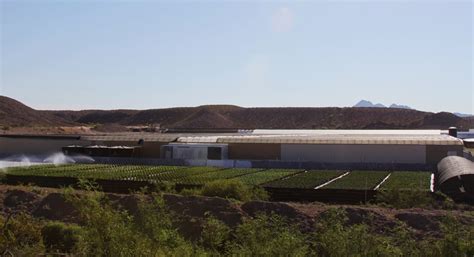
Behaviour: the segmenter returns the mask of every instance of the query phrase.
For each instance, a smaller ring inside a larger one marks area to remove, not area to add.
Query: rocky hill
[[[0,95],[0,125],[7,126],[52,126],[67,125],[71,125],[75,123],[72,119],[65,119],[59,116],[51,115],[50,113],[38,111],[31,108],[25,105],[20,102],[10,98]]]
[[[210,105],[195,107],[173,108],[142,110],[95,110],[73,111],[43,111],[35,110],[11,98],[0,96],[0,125],[17,126],[32,126],[37,125],[54,126],[94,124],[109,124],[134,125],[159,124],[165,128],[207,128],[276,129],[408,129],[446,129],[450,126],[456,126],[461,129],[466,129],[474,126],[474,120],[464,118],[445,112],[437,113],[423,112],[415,110],[395,108],[339,108],[329,107],[325,108],[303,107],[293,108],[289,107],[281,108],[246,108],[230,105]]]

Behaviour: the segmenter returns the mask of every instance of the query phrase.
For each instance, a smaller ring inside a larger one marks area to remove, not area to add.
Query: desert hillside
[[[49,113],[35,110],[27,106],[20,102],[10,98],[0,95],[0,125],[7,126],[54,126],[71,125],[75,123],[72,119],[64,119],[59,116],[61,115],[52,115]]]
[[[460,118],[453,114],[445,112],[437,113],[423,112],[415,110],[391,108],[338,108],[332,107],[318,108],[310,107],[304,108],[300,107],[270,108],[246,108],[229,105],[210,105],[195,107],[171,108],[143,110],[95,110],[73,111],[57,111],[35,110],[13,99],[0,95],[0,125],[7,126],[56,126],[98,124],[145,125],[153,123],[165,128],[230,128],[253,129],[275,128],[284,129],[446,129],[450,126],[456,126],[461,129],[467,129],[474,126],[474,119]]]

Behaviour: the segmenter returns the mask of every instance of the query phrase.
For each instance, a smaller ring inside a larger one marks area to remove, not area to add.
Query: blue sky
[[[452,111],[473,113],[473,5],[471,1],[339,1],[285,2],[241,1],[231,2],[201,1],[17,1],[1,0],[1,74],[0,94],[15,98],[37,109],[105,109],[128,108],[138,109],[211,104],[232,104],[249,107],[264,106],[351,106],[362,98],[385,104],[397,103],[428,111]]]

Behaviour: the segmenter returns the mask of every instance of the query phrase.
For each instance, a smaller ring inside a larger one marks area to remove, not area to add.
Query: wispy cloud
[[[292,10],[287,7],[281,7],[274,11],[272,18],[272,29],[277,32],[286,32],[291,30],[293,26],[294,22],[294,15],[292,11]]]
[[[253,90],[261,88],[266,87],[268,83],[268,79],[270,68],[268,59],[264,56],[258,55],[253,57],[247,62],[243,68],[244,78],[243,84],[244,88],[249,89],[253,89]]]

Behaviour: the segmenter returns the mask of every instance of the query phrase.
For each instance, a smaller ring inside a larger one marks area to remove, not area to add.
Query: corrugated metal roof
[[[355,134],[351,133],[345,134],[345,131],[338,131],[341,133],[317,134],[283,134],[279,135],[267,134],[257,135],[253,134],[233,135],[197,135],[189,134],[185,135],[167,134],[130,134],[108,135],[89,135],[81,136],[81,140],[92,141],[129,141],[138,142],[141,138],[146,142],[167,142],[190,143],[265,143],[302,144],[395,144],[432,145],[463,145],[463,140],[446,135],[434,134],[366,134]]]
[[[90,141],[134,141],[138,142],[141,138],[142,139],[146,142],[170,142],[174,141],[178,138],[176,135],[162,134],[155,134],[151,135],[143,134],[124,134],[120,135],[91,135],[81,136],[81,140]]]
[[[177,142],[182,143],[217,143],[219,136],[187,136],[185,137],[179,137],[177,140]]]
[[[437,167],[436,178],[436,182],[437,186],[441,185],[446,181],[453,177],[456,177],[464,175],[474,175],[474,163],[467,159],[462,157],[456,156],[449,156],[444,158],[438,163]]]
[[[357,130],[319,129],[256,129],[252,131],[252,135],[440,135],[442,132],[442,130],[407,130],[399,129],[365,130]]]
[[[395,145],[400,144],[427,145],[463,145],[462,140],[448,136],[442,135],[290,135],[270,136],[267,135],[263,136],[243,136],[223,137],[219,137],[217,141],[219,143],[273,143],[296,144],[391,144]]]

